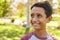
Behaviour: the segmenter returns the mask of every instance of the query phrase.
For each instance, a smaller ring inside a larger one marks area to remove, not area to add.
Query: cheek
[[[38,21],[43,22],[43,19],[41,18],[39,18]]]
[[[41,19],[38,20],[42,23],[45,23],[46,21],[46,20],[41,18]]]

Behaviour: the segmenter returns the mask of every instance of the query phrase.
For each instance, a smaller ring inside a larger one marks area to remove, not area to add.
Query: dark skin
[[[32,11],[31,16],[31,23],[34,29],[35,29],[34,32],[38,37],[46,38],[47,37],[46,24],[47,23],[51,21],[52,17],[51,16],[47,17],[47,15],[45,13],[45,9],[41,7],[33,7],[31,11]]]

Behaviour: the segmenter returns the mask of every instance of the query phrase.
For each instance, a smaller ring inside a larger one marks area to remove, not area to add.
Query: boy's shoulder
[[[58,40],[57,37],[51,34],[49,34],[49,38],[52,38],[54,40]]]
[[[29,33],[22,37],[21,40],[28,40],[33,34],[33,32],[32,32],[30,33]]]
[[[27,39],[31,38],[31,36],[35,33],[32,32],[30,33],[29,33],[22,37],[21,40],[29,40]],[[48,35],[48,39],[51,40],[49,39],[54,40],[58,40],[56,37],[49,33]]]

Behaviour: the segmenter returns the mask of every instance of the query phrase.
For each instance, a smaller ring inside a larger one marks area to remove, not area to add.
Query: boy
[[[52,16],[52,8],[50,4],[48,4],[50,3],[46,1],[44,2],[39,2],[34,4],[31,8],[32,13],[31,14],[31,25],[33,26],[34,30],[34,31],[28,34],[21,38],[21,40],[58,40],[55,38],[46,31],[46,23],[50,22],[52,18],[51,14]]]

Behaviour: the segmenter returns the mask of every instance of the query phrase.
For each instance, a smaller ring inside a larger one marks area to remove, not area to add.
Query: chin
[[[40,28],[38,27],[34,27],[35,30],[40,30]]]

